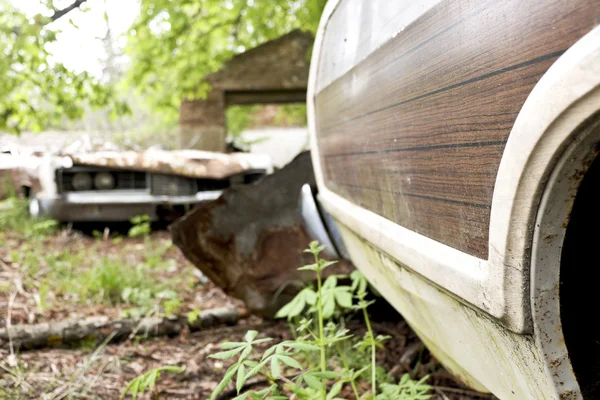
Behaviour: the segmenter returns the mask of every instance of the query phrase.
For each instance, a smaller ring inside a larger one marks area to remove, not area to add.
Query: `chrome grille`
[[[151,193],[155,195],[178,196],[187,196],[196,194],[197,190],[196,180],[191,178],[171,175],[157,174],[151,174]]]
[[[60,169],[56,171],[56,177],[57,187],[59,192],[66,192],[75,191],[75,190],[72,184],[73,177],[76,173],[81,172],[89,173],[93,178],[96,173],[105,172],[109,172],[115,177],[115,186],[112,190],[124,190],[147,189],[146,173],[144,172],[121,170],[113,170],[105,168],[81,167],[77,166],[69,169]],[[96,190],[94,187],[92,190]]]

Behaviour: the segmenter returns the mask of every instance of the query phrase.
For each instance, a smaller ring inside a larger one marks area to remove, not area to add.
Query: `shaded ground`
[[[167,232],[157,232],[145,238],[111,237],[109,232],[92,237],[68,230],[50,234],[24,229],[5,229],[0,232],[0,327],[20,323],[35,323],[97,315],[107,315],[115,319],[127,315],[184,315],[190,311],[226,306],[243,307],[196,274],[194,269],[171,244]],[[155,392],[155,399],[207,399],[228,366],[227,362],[207,358],[224,341],[240,341],[248,329],[258,329],[262,335],[277,339],[287,339],[292,334],[286,322],[266,323],[252,316],[233,327],[224,327],[193,333],[186,332],[177,337],[129,341],[97,347],[97,343],[82,343],[74,348],[58,348],[12,353],[7,349],[0,350],[0,399],[117,399],[130,380],[150,369],[166,365],[186,366],[185,372],[178,374],[165,374],[160,377]],[[396,380],[406,372],[416,378],[431,375],[429,383],[435,386],[435,400],[493,398],[484,394],[480,396],[461,386],[424,350],[417,337],[399,317],[373,323],[375,332],[393,337],[386,344],[386,350],[379,352],[380,375],[385,379]],[[350,321],[347,326],[356,337],[364,335],[364,327],[358,322]],[[348,348],[349,357],[356,357],[356,364],[363,364],[362,354]],[[342,397],[352,399],[351,393],[344,393]]]

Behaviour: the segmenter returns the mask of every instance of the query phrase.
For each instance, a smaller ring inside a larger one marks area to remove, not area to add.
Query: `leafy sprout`
[[[137,398],[138,394],[142,394],[146,392],[152,392],[154,389],[158,380],[162,373],[166,372],[173,373],[181,373],[185,370],[185,366],[161,366],[138,376],[132,380],[130,382],[121,394],[121,398],[125,397],[129,392],[134,400]]]
[[[389,337],[380,335],[374,336],[367,310],[372,303],[366,300],[368,284],[364,276],[358,271],[351,273],[352,286],[339,285],[338,277],[332,275],[322,282],[321,272],[335,263],[319,258],[324,247],[313,241],[306,251],[314,255],[315,262],[299,269],[314,271],[317,278],[317,289],[307,287],[300,291],[295,298],[278,312],[277,317],[300,321],[296,330],[300,336],[295,339],[273,344],[261,354],[257,350],[256,345],[273,341],[269,338],[258,339],[258,331],[248,331],[244,342],[226,342],[221,345],[221,351],[209,357],[222,360],[234,359],[235,363],[228,368],[223,378],[211,395],[214,400],[231,382],[235,382],[238,400],[287,399],[286,393],[291,391],[298,400],[336,400],[346,385],[350,385],[357,399],[386,400],[426,400],[430,398],[430,386],[425,384],[427,377],[415,383],[407,374],[398,384],[377,384],[376,369],[376,351],[384,347],[384,343]],[[369,364],[356,369],[351,367],[342,349],[354,338],[343,325],[335,322],[336,310],[362,311],[368,331],[353,347],[358,351],[370,353]],[[268,388],[255,391],[244,391],[247,381],[258,374],[265,376],[271,384]],[[371,391],[360,394],[357,383],[369,369],[371,373]],[[331,362],[334,349],[342,363],[341,367]],[[311,361],[318,355],[319,361],[316,366]]]

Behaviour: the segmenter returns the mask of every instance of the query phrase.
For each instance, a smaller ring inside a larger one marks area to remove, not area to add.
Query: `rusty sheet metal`
[[[22,196],[26,195],[24,188],[39,190],[40,186],[37,168],[40,158],[34,155],[26,155],[16,154],[14,155],[0,154],[0,200],[9,197],[13,195]]]
[[[303,153],[285,167],[256,184],[229,189],[218,200],[199,206],[171,226],[173,241],[190,261],[217,285],[224,289],[227,294],[245,301],[248,310],[259,315],[270,317],[296,294],[313,275],[309,272],[300,273],[296,268],[314,261],[311,255],[303,252],[311,240],[300,222],[297,206],[300,190],[304,183],[315,183],[309,153]],[[331,273],[344,273],[354,268],[347,263],[341,263],[335,268],[327,269]]]
[[[205,178],[220,179],[251,170],[271,170],[270,158],[265,155],[238,153],[227,154],[192,150],[178,150],[174,151],[154,150],[149,150],[144,152],[128,151],[113,151],[85,152],[69,154],[63,154],[72,160],[73,165],[102,166],[177,175],[195,178]]]

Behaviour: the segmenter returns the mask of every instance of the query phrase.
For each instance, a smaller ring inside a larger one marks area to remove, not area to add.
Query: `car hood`
[[[144,152],[130,151],[105,151],[64,154],[60,163],[66,167],[77,165],[107,167],[177,175],[198,178],[221,179],[247,171],[256,170],[263,170],[271,173],[272,167],[270,156],[259,154],[235,153],[228,154],[193,150],[177,150],[173,151],[155,150],[142,151]]]

